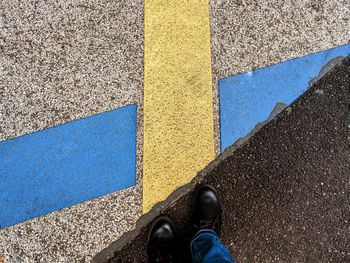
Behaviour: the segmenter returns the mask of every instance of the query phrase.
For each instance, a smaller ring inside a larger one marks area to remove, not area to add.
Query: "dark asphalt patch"
[[[127,234],[95,257],[95,262],[104,262],[112,254],[108,262],[147,262],[146,242],[151,220],[160,213],[168,216],[173,219],[179,234],[184,237],[178,244],[179,252],[185,260],[186,256],[186,240],[190,222],[190,204],[193,191],[199,184],[207,183],[216,187],[223,206],[223,219],[222,240],[228,247],[238,262],[350,262],[349,246],[350,242],[349,223],[350,213],[349,198],[350,194],[349,181],[350,134],[348,126],[348,119],[350,112],[350,62],[349,57],[314,84],[304,95],[239,146],[234,146],[219,157],[195,178],[191,184],[180,189],[148,214],[141,218],[135,231]]]

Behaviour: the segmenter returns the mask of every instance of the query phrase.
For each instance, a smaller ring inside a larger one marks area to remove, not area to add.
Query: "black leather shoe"
[[[195,232],[205,229],[210,229],[216,232],[220,237],[220,232],[222,221],[222,212],[220,202],[217,194],[215,188],[209,185],[202,185],[197,191],[194,197],[193,208],[193,218],[194,228]]]
[[[174,259],[175,237],[174,226],[172,222],[169,218],[165,217],[159,217],[152,224],[148,239],[148,263],[173,263]]]

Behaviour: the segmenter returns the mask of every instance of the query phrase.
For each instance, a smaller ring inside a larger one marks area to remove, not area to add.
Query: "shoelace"
[[[221,218],[220,215],[213,220],[200,220],[198,225],[195,226],[199,229],[198,230],[208,229],[215,230],[219,230]]]
[[[159,258],[158,256],[156,260],[159,263],[173,263],[173,259],[172,255],[163,256],[158,253]]]

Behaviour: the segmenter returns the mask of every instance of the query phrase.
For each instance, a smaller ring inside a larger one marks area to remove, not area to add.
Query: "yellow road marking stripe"
[[[189,182],[204,166],[214,158],[213,105],[211,77],[210,34],[208,1],[192,0],[185,1],[161,0],[145,0],[145,24],[144,85],[144,125],[143,168],[143,211],[146,212],[156,203],[163,200],[178,187]]]

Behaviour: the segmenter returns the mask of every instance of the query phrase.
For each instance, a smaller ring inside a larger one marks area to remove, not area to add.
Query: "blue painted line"
[[[284,62],[275,65],[249,72],[233,76],[219,80],[220,116],[221,152],[240,138],[248,134],[258,123],[266,120],[278,102],[289,104],[291,103],[306,91],[311,80],[318,76],[323,66],[333,59],[339,56],[347,57],[350,53],[350,46],[349,44],[324,51]]]
[[[2,142],[0,142],[0,228],[5,227],[94,198],[104,195],[135,185],[136,179],[136,105],[131,105],[106,112],[20,137]]]

